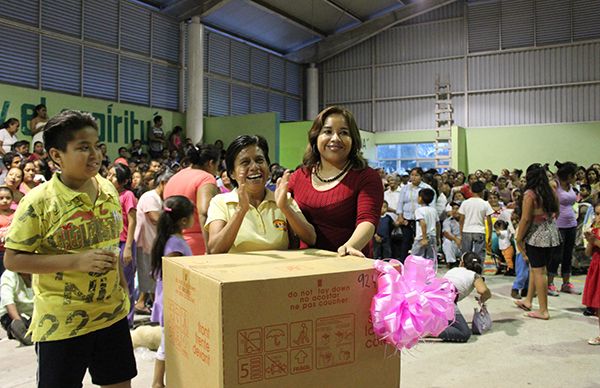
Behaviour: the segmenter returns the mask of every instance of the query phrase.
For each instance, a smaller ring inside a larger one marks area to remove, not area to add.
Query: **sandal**
[[[523,310],[528,312],[531,311],[531,307],[527,307],[524,303],[523,301],[519,300],[515,300],[514,303],[517,307]]]
[[[525,312],[524,317],[525,317],[537,319],[544,320],[549,320],[549,317],[545,317],[538,312],[536,311],[531,311],[526,313]]]
[[[144,315],[151,315],[151,310],[147,307],[145,306],[142,308],[135,307],[135,314]]]
[[[588,344],[591,345],[600,345],[600,335],[599,337],[591,338],[593,339],[588,340]]]

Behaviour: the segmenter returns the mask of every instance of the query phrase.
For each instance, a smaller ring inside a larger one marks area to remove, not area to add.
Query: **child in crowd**
[[[495,213],[489,203],[482,198],[485,186],[482,182],[476,181],[471,185],[472,197],[464,201],[461,205],[458,212],[460,215],[460,222],[462,249],[463,252],[472,252],[476,253],[480,260],[481,265],[484,261],[485,257],[485,247],[491,243],[491,232],[488,236],[488,241],[486,241],[486,223],[488,230],[492,230],[491,214]]]
[[[600,202],[594,206],[595,215],[591,229],[585,232],[585,237],[588,243],[586,250],[586,254],[593,257],[589,268],[584,287],[582,303],[589,308],[594,309],[600,323]],[[587,341],[591,345],[600,345],[600,335]]]
[[[454,321],[449,321],[449,326],[437,337],[444,341],[453,342],[467,342],[471,335],[471,330],[461,313],[457,303],[467,297],[475,290],[479,297],[480,302],[484,303],[491,298],[491,293],[481,275],[483,270],[482,266],[479,261],[479,257],[474,252],[465,252],[460,259],[460,266],[450,269],[443,277],[447,279],[454,285],[457,293],[455,305],[455,317]]]
[[[67,110],[50,119],[45,127],[44,142],[49,155],[61,169],[50,181],[33,189],[23,200],[14,216],[15,224],[10,228],[6,240],[5,266],[13,272],[32,273],[35,297],[31,329],[38,359],[37,382],[39,387],[69,387],[80,386],[88,368],[93,383],[98,385],[128,387],[132,378],[137,374],[132,344],[126,317],[129,306],[125,280],[113,248],[118,242],[122,224],[118,194],[112,184],[98,175],[102,158],[98,145],[98,128],[95,119],[87,113]]]
[[[510,203],[512,199],[511,194],[511,190],[507,187],[508,183],[507,178],[503,176],[499,176],[501,177],[498,177],[496,182],[497,188],[496,190],[498,193],[500,200],[506,205]]]
[[[0,324],[6,330],[9,339],[15,339],[25,346],[29,346],[33,344],[31,340],[31,335],[27,334],[30,324],[30,320],[33,313],[34,297],[33,291],[31,287],[31,274],[21,273],[17,273],[7,270],[2,275],[0,279]]]
[[[153,276],[156,280],[155,299],[154,306],[152,313],[152,321],[158,322],[163,330],[161,337],[161,343],[157,351],[154,372],[152,388],[164,388],[165,362],[164,324],[163,301],[162,262],[162,257],[185,256],[191,256],[192,252],[182,235],[182,230],[191,227],[194,222],[194,212],[195,208],[192,202],[184,196],[177,195],[167,198],[164,203],[162,211],[158,220],[157,229],[157,235],[152,250],[152,272]]]
[[[442,232],[443,236],[442,248],[448,268],[453,268],[459,264],[457,260],[461,253],[460,249],[461,245],[460,225],[458,219],[459,218],[458,211],[460,205],[455,202],[449,203],[450,209],[448,212],[448,216],[443,222]]]
[[[384,199],[382,206],[380,220],[373,240],[374,258],[379,259],[392,258],[391,233],[394,227],[394,221],[388,213],[388,203]]]
[[[580,203],[584,203],[591,204],[593,203],[593,199],[591,193],[591,186],[588,184],[581,184],[580,187],[578,199],[579,204]]]
[[[498,245],[507,266],[507,269],[504,276],[515,276],[514,261],[514,257],[513,236],[509,228],[508,222],[503,220],[498,219],[494,224],[494,229],[498,238]]]
[[[5,241],[5,237],[8,231],[10,225],[13,219],[14,211],[11,207],[13,200],[13,196],[12,191],[8,188],[4,186],[0,186],[0,275],[5,271],[4,262],[4,256],[5,250],[4,245]]]
[[[529,265],[524,259],[522,253],[518,250],[518,246],[515,244],[516,249],[515,264],[515,271],[516,277],[513,283],[511,291],[511,297],[518,300],[527,295],[529,282]],[[511,221],[515,230],[515,236],[520,219],[520,209],[515,209],[511,215]]]
[[[416,227],[416,233],[411,252],[412,255],[419,256],[430,259],[435,259],[436,255],[435,248],[439,239],[440,232],[439,227],[439,220],[437,212],[435,208],[428,205],[433,201],[435,193],[432,189],[424,188],[418,192],[418,202],[419,206],[415,211],[415,219],[418,224]]]
[[[120,258],[128,288],[130,301],[130,310],[128,316],[129,325],[133,326],[135,291],[135,276],[136,268],[134,242],[134,233],[136,225],[136,215],[137,199],[131,190],[129,190],[131,181],[131,171],[125,164],[116,164],[108,172],[107,178],[114,186],[118,192],[123,221],[123,227],[120,236]],[[144,311],[139,312],[144,314]]]

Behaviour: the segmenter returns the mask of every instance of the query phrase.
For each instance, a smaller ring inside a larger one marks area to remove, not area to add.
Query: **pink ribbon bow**
[[[445,278],[436,278],[433,261],[415,256],[408,256],[403,266],[398,260],[392,260],[388,263],[377,259],[373,265],[380,273],[377,280],[378,292],[373,298],[371,306],[371,315],[375,334],[381,339],[401,350],[405,348],[409,349],[415,345],[419,339],[427,335],[438,336],[454,318],[455,287]],[[400,265],[399,270],[393,265]]]

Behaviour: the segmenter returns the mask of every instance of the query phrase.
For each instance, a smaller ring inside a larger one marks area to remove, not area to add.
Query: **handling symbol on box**
[[[277,324],[279,325],[268,326],[264,328],[265,337],[264,346],[264,351],[267,352],[282,350],[286,349],[288,346],[288,328],[287,324]]]
[[[283,351],[285,352],[281,352],[266,354],[265,357],[264,363],[265,369],[265,379],[273,378],[285,376],[288,374],[288,355],[287,351]]]
[[[239,355],[254,354],[262,352],[262,331],[259,327],[254,329],[250,329],[240,330],[238,333],[238,351]]]
[[[238,379],[240,384],[242,384],[259,381],[263,379],[263,375],[262,371],[263,367],[261,355],[248,358],[240,359],[238,361]]]
[[[290,373],[295,374],[307,372],[311,371],[313,368],[313,351],[312,347],[306,347],[304,348],[296,349],[292,349],[290,355]]]
[[[296,346],[306,345],[311,343],[311,340],[308,333],[308,327],[306,322],[301,322],[300,325],[300,330],[297,336],[293,341]]]

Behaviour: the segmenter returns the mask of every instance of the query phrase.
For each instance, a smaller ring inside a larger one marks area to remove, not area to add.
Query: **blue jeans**
[[[417,256],[429,259],[436,259],[435,241],[436,239],[434,235],[433,239],[431,236],[428,238],[430,243],[425,246],[422,246],[421,243],[422,240],[414,240],[414,242],[411,251],[411,255]]]
[[[523,258],[522,254],[520,253],[516,254],[515,263],[516,277],[512,285],[512,289],[520,290],[528,288],[529,274],[529,267]]]
[[[471,335],[472,331],[465,319],[462,315],[456,302],[454,306],[455,310],[455,318],[454,322],[448,322],[451,324],[437,337],[446,342],[467,342]]]
[[[391,241],[389,239],[385,240],[380,243],[376,242],[373,238],[373,252],[374,250],[373,258],[376,259],[388,259],[393,258],[392,253]]]

